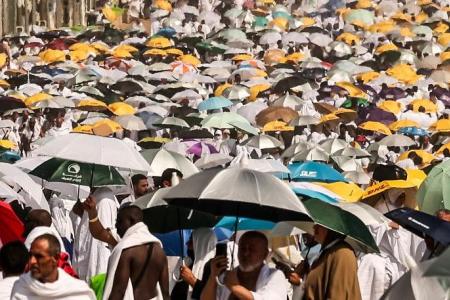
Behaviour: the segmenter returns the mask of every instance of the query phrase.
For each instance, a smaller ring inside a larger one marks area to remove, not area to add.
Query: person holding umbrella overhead
[[[354,252],[351,246],[344,241],[345,236],[323,226],[316,224],[314,227],[314,237],[316,241],[322,245],[321,251],[318,258],[313,264],[305,282],[304,288],[305,292],[303,299],[307,300],[320,299],[361,299],[361,296],[357,274],[357,260]]]

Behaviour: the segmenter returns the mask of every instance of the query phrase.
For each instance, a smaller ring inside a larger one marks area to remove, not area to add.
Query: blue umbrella
[[[257,219],[241,217],[242,218],[238,218],[238,223],[237,230],[272,230],[275,225],[275,223],[268,221],[261,220]],[[230,216],[225,216],[216,224],[216,228],[225,228],[234,231],[236,223],[236,217]]]
[[[298,188],[294,188],[293,190],[296,194],[301,196],[305,196],[308,198],[314,198],[331,204],[335,204],[339,202],[339,200],[331,197],[329,196],[316,191],[306,189]]]
[[[421,128],[413,127],[402,127],[398,132],[406,135],[415,136],[426,136],[429,134],[427,130]]]
[[[166,27],[161,29],[155,34],[158,36],[163,36],[169,38],[170,38],[176,34],[176,30],[171,27]]]
[[[162,234],[152,233],[161,241],[164,250],[167,256],[179,256],[183,257],[187,256],[187,249],[188,248],[184,247],[186,242],[188,241],[190,236],[191,236],[192,230],[181,230],[182,234],[183,242],[180,241],[180,230],[176,230],[171,232]]]
[[[297,163],[289,164],[288,167],[291,173],[291,179],[294,181],[319,182],[347,182],[348,180],[339,172],[328,165],[323,163],[309,161],[302,163]]]
[[[201,102],[198,106],[198,110],[201,111],[210,110],[214,110],[218,109],[232,106],[233,104],[230,100],[224,97],[218,96],[220,97],[212,97],[205,100]]]

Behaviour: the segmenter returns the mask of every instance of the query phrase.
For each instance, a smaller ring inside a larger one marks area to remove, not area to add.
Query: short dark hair
[[[267,249],[268,249],[268,239],[265,234],[261,233],[263,232],[255,231],[247,231],[241,236],[241,240],[243,238],[255,238],[263,240],[265,244]]]
[[[27,248],[22,242],[18,241],[13,241],[2,246],[0,250],[0,265],[6,275],[18,275],[23,273],[29,260],[29,253]]]
[[[133,175],[131,179],[133,186],[137,185],[139,182],[140,181],[145,179],[146,181],[147,179],[147,177],[145,175],[141,174],[136,174],[134,175]]]
[[[61,246],[59,241],[54,235],[50,234],[44,234],[42,235],[37,237],[33,242],[33,243],[39,240],[44,240],[48,242],[48,251],[50,256],[56,257],[60,255],[61,251]]]
[[[182,172],[174,168],[168,168],[164,170],[161,176],[161,182],[168,181],[170,181],[172,177],[172,173],[176,173],[178,177],[183,178],[183,176]]]
[[[443,214],[450,214],[450,210],[449,209],[441,208],[442,209],[438,209],[436,212],[436,215]]]
[[[119,208],[119,212],[122,216],[123,215],[131,220],[133,224],[144,221],[143,220],[143,213],[141,209],[137,206],[133,205],[130,205]]]

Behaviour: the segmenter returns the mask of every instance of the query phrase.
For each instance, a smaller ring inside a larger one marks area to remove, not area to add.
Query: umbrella
[[[285,166],[279,161],[274,159],[270,159],[266,158],[268,159],[247,159],[241,160],[239,165],[234,165],[234,167],[239,166],[239,167],[243,167],[252,170],[254,170],[265,173],[277,174],[284,173],[289,173],[289,171],[286,166]],[[231,165],[230,167],[233,167],[233,161]]]
[[[302,115],[290,121],[289,125],[292,126],[299,126],[316,125],[320,123],[321,121],[322,120],[318,117],[309,115]]]
[[[214,169],[207,170],[193,176],[183,181],[175,187],[166,195],[165,200],[170,204],[196,209],[214,214],[218,216],[231,216],[246,217],[276,222],[288,220],[310,220],[308,213],[297,197],[291,190],[287,184],[271,175],[252,170],[237,168],[230,168],[222,170]],[[233,189],[229,188],[231,185]]]
[[[236,226],[236,217],[228,216],[224,216],[214,227],[225,228],[233,232],[237,228],[238,232],[239,231],[244,230],[272,230],[275,226],[274,222],[256,219],[248,218],[244,218],[240,217],[237,221],[237,227]]]
[[[193,154],[196,158],[201,157],[206,154],[209,154],[218,153],[218,151],[214,145],[209,144],[202,142],[193,141],[193,142],[189,147],[186,152],[189,154]]]
[[[392,131],[398,131],[406,127],[414,127],[419,128],[420,126],[417,122],[410,120],[398,120],[400,121],[396,121],[390,124],[389,127]]]
[[[261,36],[260,40],[259,41],[260,44],[275,44],[282,39],[282,38],[281,34],[275,31],[270,31],[272,32],[268,32]]]
[[[346,172],[353,171],[357,170],[360,166],[360,163],[354,157],[338,156],[334,156],[333,159],[341,170]]]
[[[224,97],[218,96],[220,97],[212,97],[205,100],[201,102],[198,106],[198,110],[201,111],[210,110],[214,110],[232,106],[233,104],[231,101]]]
[[[242,100],[250,96],[251,95],[248,88],[242,85],[233,85],[232,87],[226,88],[222,94],[222,96],[231,100]]]
[[[391,132],[389,128],[385,125],[383,123],[371,121],[367,121],[367,122],[360,124],[358,127],[365,130],[374,132],[386,135],[391,135]]]
[[[320,142],[319,146],[328,153],[333,154],[338,151],[347,147],[348,147],[348,143],[344,140],[338,139],[339,138],[335,138],[333,139],[327,139]]]
[[[167,128],[180,127],[184,127],[189,128],[190,126],[187,122],[182,119],[175,117],[165,117],[161,122],[152,124],[158,127]]]
[[[364,192],[363,191],[359,186],[353,183],[345,182],[334,182],[332,183],[317,183],[319,184],[328,190],[337,194],[341,198],[348,202],[354,202],[359,201],[362,197]]]
[[[434,167],[430,172],[425,180],[420,187],[417,195],[417,199],[419,206],[420,210],[430,214],[434,214],[438,209],[445,208],[450,209],[450,199],[447,193],[450,191],[446,188],[450,186],[447,183],[449,178],[447,174],[450,166],[450,161],[447,160]]]
[[[109,166],[97,165],[85,163],[81,163],[73,161],[56,158],[51,158],[35,168],[29,174],[36,176],[49,182],[62,182],[93,187],[111,185],[127,185],[118,171],[114,168]]]
[[[232,161],[232,157],[222,153],[211,153],[213,154],[208,154],[204,155],[199,159],[195,162],[195,166],[200,169],[207,169],[215,167],[224,165]]]
[[[311,148],[312,148],[312,145],[309,143],[305,141],[300,141],[300,142],[293,144],[290,146],[283,152],[282,157],[285,158],[290,158],[294,156],[295,154]]]
[[[394,135],[387,136],[378,142],[380,145],[384,145],[390,147],[404,147],[411,146],[416,144],[415,141],[408,137],[407,136],[398,134],[394,134]]]
[[[125,116],[119,116],[114,118],[114,121],[121,125],[122,128],[132,131],[135,131],[146,130],[147,128],[142,119],[136,116],[132,115],[127,115]]]
[[[350,171],[346,171],[342,173],[346,179],[357,184],[364,185],[366,185],[370,183],[371,182],[371,178],[365,171],[360,168],[359,169]]]
[[[319,146],[315,146],[304,150],[301,152],[297,153],[293,156],[291,160],[294,161],[320,161],[327,162],[329,159],[329,154]]]
[[[247,145],[245,146],[253,147],[259,149],[283,148],[284,146],[279,140],[271,136],[264,134],[259,134],[261,135],[256,135],[248,139],[241,144],[242,145]]]
[[[345,15],[345,21],[349,23],[355,24],[359,24],[361,23],[365,25],[370,25],[374,24],[374,20],[375,18],[374,13],[370,11],[365,9],[354,9],[356,10],[352,10]]]
[[[303,163],[299,163],[289,164],[288,168],[291,174],[290,176],[293,181],[319,182],[337,182],[341,181],[346,183],[347,181],[339,172],[328,165],[323,163],[313,162],[305,162]]]
[[[364,223],[355,215],[337,206],[332,205],[316,199],[309,199],[303,201],[305,205],[311,214],[314,222],[326,228],[339,233],[345,236],[345,241],[351,245],[355,250],[365,252],[365,253],[380,252],[370,232]],[[308,232],[311,232],[312,223],[291,221],[288,223]]]
[[[333,153],[333,156],[343,156],[357,158],[371,157],[371,154],[365,150],[352,147],[346,147]]]
[[[228,129],[234,128],[233,124],[239,123],[246,124],[251,127],[247,119],[236,113],[230,112],[224,112],[220,113],[216,113],[209,115],[201,121],[201,123],[202,127],[209,128],[217,128],[221,129],[226,128],[230,128]]]
[[[188,177],[198,172],[197,167],[188,159],[184,156],[180,154],[161,148],[163,149],[148,149],[141,152],[142,156],[148,163],[152,171],[152,176],[161,176],[165,169],[169,168],[173,168],[178,170],[183,173],[184,178]]]
[[[378,225],[386,223],[390,220],[373,207],[367,204],[361,202],[349,203],[344,202],[337,204],[340,208],[349,212],[355,215],[367,226],[374,225]]]
[[[0,241],[2,245],[6,244],[13,241],[22,241],[23,239],[24,225],[17,216],[14,211],[9,204],[3,201],[0,201]]]
[[[145,149],[150,149],[159,148],[164,144],[170,142],[171,140],[167,138],[157,137],[146,137],[137,142],[137,144],[141,147]]]
[[[297,106],[298,106],[304,103],[304,101],[298,97],[293,95],[291,95],[288,93],[285,94],[285,95],[277,99],[270,104],[273,106],[289,107],[295,110]]]
[[[433,238],[434,241],[438,242],[444,246],[448,246],[450,243],[450,223],[440,219],[432,215],[406,207],[396,209],[385,214],[387,218],[392,220],[406,229],[422,238],[429,237]]]
[[[35,151],[36,155],[43,155],[81,162],[102,165],[147,172],[150,170],[150,166],[140,154],[131,146],[125,142],[119,139],[75,133],[66,135],[58,136],[51,140]]]
[[[21,100],[20,99],[8,96],[1,96],[0,99],[0,112],[4,112],[12,109],[25,108],[26,108],[26,104]]]
[[[407,126],[409,127],[403,127],[398,130],[398,133],[411,136],[426,136],[429,134],[428,131],[422,128],[415,127],[411,127]]]
[[[295,118],[298,117],[298,113],[294,110],[292,108],[284,107],[268,107],[257,114],[255,118],[257,123],[260,127],[264,127],[264,125],[272,121],[282,121],[286,123],[288,123]]]
[[[213,227],[219,219],[210,214],[194,210],[172,206],[167,204],[163,199],[167,193],[172,189],[170,188],[162,188],[153,193],[148,194],[136,199],[135,204],[143,210],[144,222],[149,228],[150,232],[161,233],[165,233],[182,229],[194,229],[204,227]]]

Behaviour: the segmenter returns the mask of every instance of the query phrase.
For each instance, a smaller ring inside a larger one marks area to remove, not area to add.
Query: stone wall
[[[29,32],[33,24],[46,26],[51,29],[67,26],[80,25],[86,25],[86,15],[89,10],[94,9],[96,0],[0,0],[0,37],[9,34],[16,34],[23,30]]]

